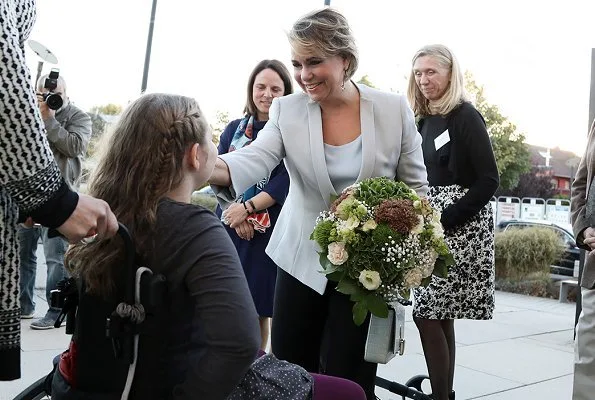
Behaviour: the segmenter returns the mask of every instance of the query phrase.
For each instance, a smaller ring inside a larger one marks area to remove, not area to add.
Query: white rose
[[[359,226],[360,222],[358,219],[352,216],[345,221],[345,228],[349,230],[352,230]]]
[[[431,224],[432,224],[433,229],[433,233],[434,237],[438,239],[442,239],[444,236],[444,230],[442,224],[438,221],[437,223],[434,219]]]
[[[408,288],[412,288],[419,287],[421,284],[423,277],[422,278],[423,274],[422,271],[418,268],[413,268],[406,273],[404,279],[404,285]]]
[[[423,216],[419,215],[418,216],[418,222],[416,226],[412,229],[411,233],[416,234],[420,234],[423,232],[424,228],[424,220]]]
[[[413,203],[414,208],[416,209],[420,209],[421,207],[421,201],[417,200],[416,199]]]
[[[360,272],[359,280],[366,289],[371,291],[378,289],[381,283],[381,279],[379,273],[376,271],[368,270],[364,270]]]
[[[349,222],[345,220],[342,220],[338,222],[337,227],[337,231],[340,236],[348,236],[354,229],[354,227],[352,227],[353,222]]]
[[[377,223],[372,219],[367,220],[362,227],[362,230],[365,232],[376,229],[377,225]]]
[[[341,265],[346,262],[348,258],[348,254],[345,248],[345,243],[341,242],[333,242],[328,245],[328,252],[327,257],[330,262],[334,265]]]

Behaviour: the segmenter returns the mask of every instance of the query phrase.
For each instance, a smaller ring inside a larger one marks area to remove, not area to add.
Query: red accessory
[[[78,353],[77,346],[75,342],[71,340],[68,351],[63,352],[60,356],[60,360],[58,366],[59,372],[63,377],[66,382],[72,387],[76,387],[75,375],[76,367],[76,361]]]

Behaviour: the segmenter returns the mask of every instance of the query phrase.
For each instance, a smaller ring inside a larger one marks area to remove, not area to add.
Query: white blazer
[[[269,120],[250,146],[219,156],[228,164],[232,184],[231,188],[214,187],[223,206],[234,199],[234,194],[243,192],[262,178],[268,175],[283,159],[290,178],[289,192],[267,247],[266,252],[278,266],[318,293],[323,294],[328,280],[321,272],[317,244],[309,238],[320,211],[329,210],[331,195],[337,195],[329,177],[325,158],[320,105],[301,92],[283,97],[275,98],[269,112]],[[420,195],[425,195],[428,189],[427,176],[421,148],[422,140],[416,129],[413,113],[404,96],[380,91],[361,85],[357,85],[360,93],[360,112],[362,143],[362,161],[358,181],[373,177],[384,176],[402,181],[410,186]]]

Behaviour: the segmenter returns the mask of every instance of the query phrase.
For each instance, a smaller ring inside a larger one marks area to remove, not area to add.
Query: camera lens
[[[53,110],[57,110],[62,107],[63,103],[63,99],[59,95],[50,93],[46,96],[45,97],[45,101],[49,108]]]

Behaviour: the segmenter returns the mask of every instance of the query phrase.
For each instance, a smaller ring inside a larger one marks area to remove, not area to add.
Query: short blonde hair
[[[345,71],[345,81],[352,78],[358,66],[358,52],[356,44],[350,28],[345,17],[336,10],[329,8],[324,9],[311,12],[297,20],[288,34],[288,38],[291,45],[295,52],[311,51],[315,54],[327,57],[339,56],[348,61],[349,65]]]
[[[464,78],[457,59],[448,47],[440,44],[426,45],[417,51],[412,60],[412,67],[418,58],[426,56],[431,56],[444,68],[450,72],[450,82],[443,96],[438,100],[436,104],[430,107],[429,101],[423,94],[417,85],[414,72],[412,68],[409,79],[407,95],[411,106],[416,116],[424,116],[437,114],[442,115],[447,115],[460,104],[467,100],[464,87]]]

